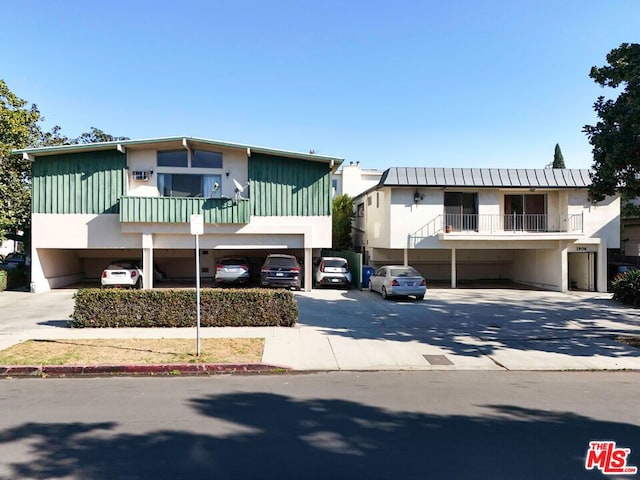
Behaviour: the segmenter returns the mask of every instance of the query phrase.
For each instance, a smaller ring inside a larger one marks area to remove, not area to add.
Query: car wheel
[[[134,287],[134,288],[138,289],[142,289],[142,280],[143,279],[139,278]]]
[[[420,301],[424,300],[424,295],[420,295],[416,297],[416,300]]]
[[[383,299],[388,299],[388,295],[385,287],[383,286],[381,291],[381,295]]]

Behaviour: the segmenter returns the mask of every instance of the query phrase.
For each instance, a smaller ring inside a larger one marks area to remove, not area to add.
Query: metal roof
[[[167,148],[178,148],[183,141],[192,146],[205,145],[221,148],[244,149],[249,149],[253,152],[293,158],[297,158],[328,163],[333,162],[336,166],[341,164],[344,160],[343,158],[331,156],[290,151],[252,145],[185,136],[177,136],[175,137],[165,137],[135,140],[114,141],[94,143],[32,148],[14,150],[13,154],[27,154],[34,157],[64,153],[72,153],[84,151],[106,150],[115,149],[123,147],[132,149],[143,148],[153,145],[165,144]]]
[[[510,169],[488,168],[442,168],[420,167],[392,167],[384,172],[378,186],[442,187],[484,187],[517,188],[521,187],[534,188],[588,188],[591,184],[589,169]]]

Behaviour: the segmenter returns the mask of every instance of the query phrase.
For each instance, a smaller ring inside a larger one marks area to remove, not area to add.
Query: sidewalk
[[[385,301],[370,292],[324,290],[296,293],[300,309],[300,319],[296,328],[273,327],[201,328],[201,338],[226,337],[265,338],[262,364],[300,371],[339,370],[640,370],[640,350],[615,341],[616,336],[640,335],[640,312],[622,306],[609,300],[609,295],[583,292],[566,294],[547,292],[488,289],[478,290],[429,290],[425,302],[405,301]],[[164,329],[72,329],[64,327],[73,309],[73,290],[58,290],[46,293],[4,292],[0,295],[0,350],[27,339],[135,338],[191,338],[196,339],[196,328]]]

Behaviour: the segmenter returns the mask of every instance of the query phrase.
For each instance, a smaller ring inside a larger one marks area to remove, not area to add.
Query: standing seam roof
[[[385,172],[380,181],[379,186],[423,186],[446,187],[498,187],[507,188],[511,187],[556,188],[588,188],[591,184],[589,170],[585,169],[504,169],[482,168],[452,168],[420,167],[391,167]]]

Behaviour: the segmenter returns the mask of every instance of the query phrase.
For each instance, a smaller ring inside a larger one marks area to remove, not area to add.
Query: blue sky
[[[112,134],[138,138],[184,135],[339,156],[368,168],[382,169],[392,166],[542,168],[553,159],[554,144],[560,144],[568,168],[589,168],[592,162],[591,149],[581,127],[596,121],[592,106],[598,95],[613,96],[616,92],[599,87],[588,76],[591,65],[604,66],[607,52],[625,42],[639,42],[640,1],[555,0],[347,1],[238,0],[224,1],[77,1],[21,0],[2,3],[3,31],[0,46],[0,76],[15,94],[37,105],[46,118],[45,128],[60,125],[67,136],[76,136],[94,126]]]

